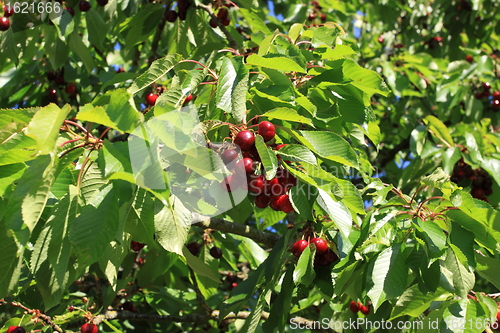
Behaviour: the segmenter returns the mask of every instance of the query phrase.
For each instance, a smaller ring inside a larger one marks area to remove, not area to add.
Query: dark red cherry
[[[215,246],[211,248],[210,251],[211,256],[215,258],[216,259],[220,259],[222,256],[222,250],[218,247]]]
[[[301,239],[301,240],[296,241],[292,246],[292,254],[297,257],[301,257],[300,256],[304,250],[309,244],[306,240]]]
[[[234,139],[234,143],[238,145],[242,151],[249,151],[254,145],[255,141],[255,137],[254,133],[248,130],[245,130],[238,132]]]
[[[316,248],[316,253],[320,254],[325,253],[328,249],[328,245],[326,241],[324,239],[320,238],[313,238],[312,240],[311,238],[311,243],[315,244]]]
[[[258,134],[262,136],[265,142],[267,142],[273,139],[276,133],[276,130],[275,125],[268,121],[264,121],[259,123],[258,130]]]
[[[82,12],[86,12],[90,10],[91,8],[91,4],[87,1],[84,0],[79,2],[79,8]]]

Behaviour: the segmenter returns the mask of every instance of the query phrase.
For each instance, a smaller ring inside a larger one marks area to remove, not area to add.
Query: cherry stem
[[[77,123],[69,120],[68,120],[63,121],[67,124],[69,124],[75,126],[79,128],[84,132],[87,133],[87,130],[83,127]]]
[[[71,148],[67,150],[58,157],[61,158],[63,157],[70,152],[76,149],[81,148],[82,148],[88,144],[86,142]]]
[[[81,140],[83,139],[79,138],[77,139],[69,140],[61,144],[59,147],[62,147],[67,144]]]
[[[102,141],[102,139],[107,132],[111,129],[111,127],[107,127],[99,137],[99,140]]]
[[[209,68],[205,65],[195,60],[188,59],[178,62],[181,63],[186,62],[190,62],[195,63],[201,66],[205,69],[207,69],[212,77],[216,80],[218,80],[218,76],[217,75],[213,70]]]

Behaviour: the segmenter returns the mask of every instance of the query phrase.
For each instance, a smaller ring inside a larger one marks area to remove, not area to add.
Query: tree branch
[[[236,42],[224,25],[222,23],[213,12],[210,6],[199,4],[198,7],[206,11],[210,16],[216,22],[218,26],[226,37],[229,43],[230,47],[236,50],[238,49],[238,46]]]
[[[238,235],[249,238],[253,240],[258,243],[264,244],[265,246],[272,247],[276,244],[280,237],[279,235],[261,231],[258,230],[249,226],[232,222],[226,221],[222,219],[211,219],[207,217],[195,213],[193,214],[195,219],[200,222],[193,224],[204,229],[215,229],[222,232],[226,233],[230,233]]]

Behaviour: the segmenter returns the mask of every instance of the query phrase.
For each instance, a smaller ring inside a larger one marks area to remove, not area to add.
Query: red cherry
[[[125,301],[121,306],[123,310],[131,312],[136,312],[136,309],[134,305],[131,301]]]
[[[228,149],[221,153],[221,158],[226,165],[228,165],[235,160],[238,156],[238,152],[234,149]]]
[[[481,92],[476,92],[475,94],[475,98],[478,99],[483,99],[485,97],[483,93]]]
[[[277,201],[279,206],[280,210],[288,214],[289,213],[293,211],[294,211],[294,209],[289,198],[289,195],[285,194],[280,196],[279,196]]]
[[[493,99],[498,100],[500,100],[500,91],[497,91],[493,92],[492,97],[493,95]]]
[[[150,93],[145,96],[146,103],[150,106],[154,106],[159,96],[155,94],[151,93]]]
[[[74,17],[75,13],[75,10],[71,7],[67,7],[65,8],[68,13],[72,16]]]
[[[26,333],[25,329],[23,327],[19,326],[10,326],[7,331],[6,333]]]
[[[358,302],[354,301],[351,301],[349,306],[351,311],[355,313],[357,313],[359,310]]]
[[[500,101],[499,99],[495,99],[493,100],[492,100],[491,104],[493,109],[495,110],[499,110],[500,108]]]
[[[316,14],[315,13],[311,13],[310,15],[309,13],[308,19],[309,21],[313,21],[316,17]]]
[[[190,251],[192,255],[196,256],[198,255],[201,248],[201,245],[197,242],[192,242],[187,245],[188,250]]]
[[[209,24],[213,29],[214,27],[214,29],[218,27],[217,20],[218,19],[212,18],[211,18],[209,22]]]
[[[483,82],[482,85],[483,89],[486,90],[490,90],[491,88],[491,86],[489,82]]]
[[[192,101],[193,99],[193,95],[191,94],[187,96],[184,101],[183,105],[185,105]]]
[[[320,16],[320,18],[322,22],[326,22],[327,18],[325,13],[322,13]]]
[[[366,305],[361,305],[360,308],[360,312],[365,315],[368,315],[370,312],[370,306],[368,305],[364,306]]]
[[[261,194],[265,194],[266,190],[266,182],[267,184],[265,177],[262,175],[251,175],[249,179],[248,186],[251,192],[255,193],[259,195]]]
[[[248,130],[245,130],[238,132],[234,139],[234,143],[238,145],[242,151],[249,151],[254,145],[255,141],[255,137],[254,133]]]
[[[235,282],[230,285],[230,290],[231,290],[237,287],[239,285]]]
[[[222,256],[222,250],[219,248],[215,246],[211,248],[210,251],[211,256],[215,258],[216,259],[220,259]]]
[[[222,21],[226,20],[228,17],[228,13],[229,15],[228,9],[225,7],[221,7],[223,8],[220,8],[217,14],[217,18]]]
[[[281,149],[283,147],[289,145],[287,144],[278,144],[276,147],[276,149],[277,151]]]
[[[246,157],[241,160],[237,162],[237,168],[244,168],[247,175],[253,174],[255,172],[256,168],[256,163],[250,158]]]
[[[79,2],[79,8],[82,12],[86,12],[90,10],[91,8],[91,4],[87,1],[84,0]]]
[[[15,12],[13,7],[11,6],[5,6],[4,4],[3,8],[4,12],[4,17],[8,17],[12,16]]]
[[[473,61],[473,57],[470,55],[466,55],[465,59],[466,59],[467,62],[472,63]]]
[[[269,205],[273,210],[277,211],[281,211],[281,206],[280,208],[279,203],[278,201],[279,197],[271,197],[269,204]]]
[[[101,6],[106,6],[108,4],[108,0],[97,0],[97,3]]]
[[[320,253],[318,254],[325,253],[328,249],[328,245],[326,241],[324,239],[320,238],[313,238],[311,241],[311,243],[315,244],[316,248],[316,253]]]
[[[8,18],[6,17],[0,17],[0,31],[6,31],[8,30],[10,26],[10,22]]]
[[[146,244],[134,241],[133,239],[130,244],[131,249],[136,252],[142,249]]]
[[[433,38],[434,40],[435,41],[439,43],[443,41],[443,38],[439,36],[437,36]]]
[[[233,175],[230,175],[226,177],[220,184],[221,187],[228,192],[232,192],[231,191],[236,189],[235,185],[234,187]]]
[[[82,325],[80,329],[81,333],[97,333],[98,331],[98,326],[95,325],[90,323],[91,324],[87,323],[83,325]]]
[[[304,249],[310,244],[305,240],[302,239],[295,242],[292,247],[292,254],[297,257],[301,257],[300,256],[304,250]]]
[[[172,23],[175,22],[178,16],[178,13],[176,11],[172,10],[171,10],[166,13],[165,17],[167,21]]]
[[[381,36],[379,37],[378,38],[378,42],[382,44],[384,42],[384,38],[385,37]]]
[[[276,130],[275,125],[268,121],[264,121],[259,123],[258,130],[258,134],[262,136],[265,142],[267,142],[273,139],[276,133]]]
[[[270,195],[275,196],[279,196],[283,195],[286,191],[284,187],[280,184],[279,179],[275,177],[276,178],[271,179],[268,184],[268,187],[270,191]]]
[[[66,90],[65,88],[66,93],[70,94],[70,95],[75,93],[76,91],[75,83],[73,82],[71,82],[66,88]]]
[[[496,317],[499,322],[500,320],[500,311],[498,311]]]
[[[255,202],[256,207],[263,209],[267,207],[269,204],[271,198],[264,193],[261,194],[255,197],[254,204]]]

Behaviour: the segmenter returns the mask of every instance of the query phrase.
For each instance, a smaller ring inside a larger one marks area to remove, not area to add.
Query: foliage
[[[0,33],[0,252],[0,294],[4,333],[9,326],[22,325],[29,331],[75,331],[86,321],[99,324],[102,332],[307,332],[321,329],[346,332],[386,331],[381,322],[405,332],[490,332],[497,315],[496,291],[500,288],[500,217],[497,210],[500,199],[499,72],[500,3],[490,0],[433,1],[281,1],[191,2],[110,0],[104,7],[93,1],[88,12],[79,11],[77,0],[67,0],[63,7],[75,7],[75,15],[39,16],[27,30],[25,13],[13,13],[10,29]],[[267,182],[276,177],[299,182],[287,187],[292,212],[257,207],[251,180],[224,192],[233,167],[219,157],[241,130],[257,131],[257,124],[265,119],[276,125],[276,136],[270,141],[256,134],[254,151],[238,151],[238,156],[252,158]],[[313,244],[297,255],[291,253],[292,243],[316,237],[324,238],[337,260],[325,263]],[[351,300],[367,306],[362,312],[351,312]],[[179,19],[166,19],[171,8],[179,12]],[[227,20],[220,15],[222,5],[229,7]],[[160,95],[151,102],[144,102],[147,94]],[[365,320],[359,327],[347,323]]]

